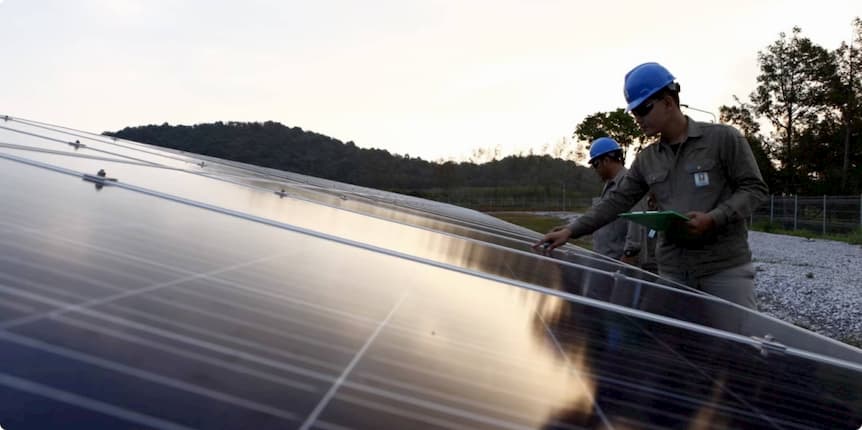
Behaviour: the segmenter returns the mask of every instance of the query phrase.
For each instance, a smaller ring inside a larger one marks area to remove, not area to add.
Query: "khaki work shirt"
[[[660,270],[673,273],[689,273],[695,276],[704,276],[744,264],[752,260],[744,221],[759,204],[766,200],[768,192],[748,143],[738,130],[727,125],[695,122],[686,116],[688,122],[687,137],[675,151],[665,142],[655,142],[640,152],[622,181],[601,202],[571,224],[572,237],[583,236],[616,219],[618,214],[627,211],[649,191],[655,193],[659,208],[683,213],[697,211],[709,213],[715,222],[714,228],[700,237],[688,237],[683,226],[671,229],[661,234],[658,246],[658,261]]]
[[[619,218],[595,230],[592,236],[593,250],[601,254],[615,259],[619,259],[623,256],[627,235],[629,228],[629,222],[621,218]],[[601,195],[601,199],[605,199],[618,185],[625,176],[627,169],[623,167],[614,178],[606,182]]]

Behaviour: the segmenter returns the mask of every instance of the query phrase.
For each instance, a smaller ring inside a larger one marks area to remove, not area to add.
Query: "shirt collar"
[[[615,176],[609,183],[618,184],[626,174],[628,169],[625,167],[621,167],[619,171]]]
[[[692,138],[703,137],[702,123],[695,121],[686,115],[685,117],[687,121],[687,137],[683,143],[687,141]],[[665,148],[669,150],[671,146],[665,142],[661,141],[659,143],[659,148],[663,149]]]
[[[687,120],[687,132],[688,138],[695,137],[701,137],[703,134],[702,127],[702,123],[692,120],[689,116],[685,116]]]

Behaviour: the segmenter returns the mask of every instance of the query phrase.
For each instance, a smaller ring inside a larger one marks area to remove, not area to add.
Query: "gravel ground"
[[[833,241],[804,238],[751,231],[748,236],[756,271],[756,294],[760,311],[818,333],[862,348],[862,246]],[[580,214],[547,211],[544,215],[559,217],[569,222]]]
[[[862,246],[833,241],[808,239],[760,232],[749,232],[749,240],[756,269],[756,292],[759,309],[763,312],[827,336],[862,347]]]

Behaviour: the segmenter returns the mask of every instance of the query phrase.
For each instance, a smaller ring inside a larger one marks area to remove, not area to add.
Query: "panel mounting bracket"
[[[784,344],[775,341],[773,335],[767,334],[761,338],[762,337],[752,336],[750,337],[757,342],[756,348],[758,348],[762,356],[768,357],[770,353],[782,355],[786,352],[787,348]]]
[[[109,185],[118,181],[116,178],[111,178],[107,177],[106,172],[102,168],[96,175],[84,174],[82,178],[85,181],[92,182],[96,184],[97,188],[101,188],[102,186]]]

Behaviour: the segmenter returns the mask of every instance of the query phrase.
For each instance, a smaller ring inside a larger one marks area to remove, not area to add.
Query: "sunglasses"
[[[643,117],[649,114],[653,108],[656,103],[660,101],[660,99],[656,99],[642,104],[632,109],[631,111],[635,116],[639,117]]]
[[[593,169],[597,169],[598,167],[601,163],[603,159],[601,158],[599,158],[594,160],[589,162],[589,163]]]

